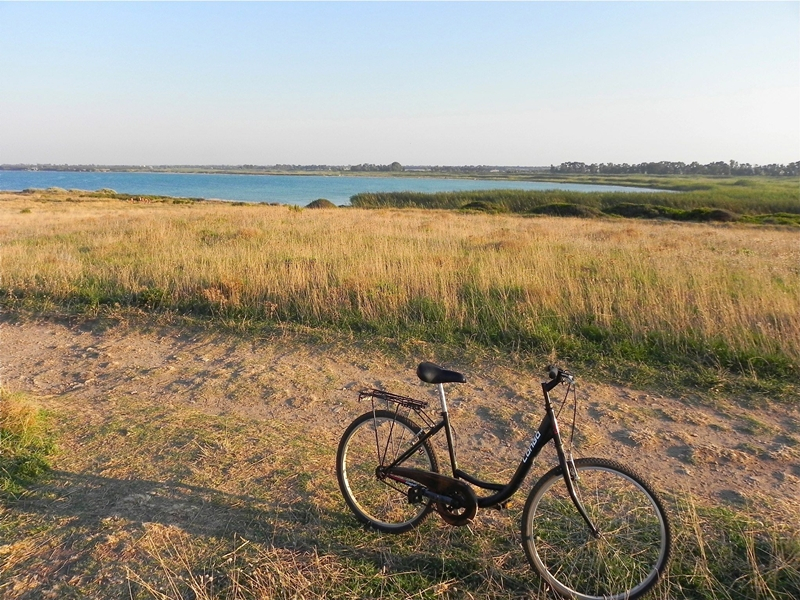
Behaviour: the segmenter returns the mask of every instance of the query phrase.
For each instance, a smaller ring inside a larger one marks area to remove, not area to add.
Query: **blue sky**
[[[610,162],[735,160],[760,164],[800,160],[800,2],[626,3],[500,2],[101,3],[0,3],[0,163],[191,164],[353,164],[358,163],[544,165],[565,161]]]

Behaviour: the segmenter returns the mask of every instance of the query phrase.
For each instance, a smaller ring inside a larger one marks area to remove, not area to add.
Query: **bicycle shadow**
[[[179,575],[166,571],[162,560],[177,561],[183,576],[190,577],[209,568],[218,569],[225,553],[246,541],[259,548],[311,553],[316,550],[315,541],[321,519],[330,520],[332,516],[320,514],[310,498],[301,498],[301,489],[287,480],[287,501],[276,504],[246,493],[238,494],[172,480],[123,479],[92,474],[54,470],[16,500],[0,503],[0,531],[14,532],[5,539],[0,539],[0,589],[25,590],[12,597],[27,598],[60,597],[100,589],[104,598],[128,598],[142,592],[143,580],[164,586],[164,577],[175,579]],[[13,560],[6,564],[3,548]],[[90,587],[72,588],[75,581]],[[184,582],[175,580],[175,585],[186,587]]]
[[[233,531],[259,538],[272,535],[272,531],[265,529],[267,511],[262,502],[252,496],[231,494],[213,488],[191,485],[177,481],[152,481],[137,479],[123,479],[55,470],[51,471],[44,482],[30,489],[11,505],[16,513],[36,514],[49,522],[65,520],[72,527],[93,530],[100,528],[105,521],[122,519],[135,524],[158,523],[167,526],[176,526],[190,534],[209,536],[221,536]]]
[[[46,536],[38,538],[43,550],[16,561],[10,576],[18,580],[34,573],[37,579],[22,597],[44,597],[63,588],[65,582],[75,578],[104,579],[104,597],[127,597],[138,584],[130,579],[129,567],[150,569],[141,562],[130,562],[132,552],[148,552],[141,540],[154,530],[161,545],[155,551],[168,552],[182,543],[174,536],[172,546],[163,546],[162,534],[177,536],[185,534],[211,541],[215,547],[231,548],[244,540],[267,549],[288,550],[366,565],[389,580],[410,570],[431,581],[441,581],[470,578],[486,566],[473,546],[473,536],[450,528],[441,530],[434,525],[427,528],[426,544],[382,535],[360,525],[345,507],[322,509],[296,488],[297,500],[276,505],[251,495],[224,492],[214,488],[173,481],[122,479],[91,474],[51,471],[49,477],[7,507],[20,516],[24,527],[47,529]],[[123,531],[129,532],[128,547],[113,556],[106,555],[107,540]],[[441,553],[455,542],[465,545],[463,553],[444,559]],[[345,538],[366,541],[355,548],[342,541],[341,534],[330,536],[329,531],[345,531]],[[515,577],[501,576],[506,586],[523,589]],[[105,563],[98,568],[98,555],[104,555]],[[290,480],[286,487],[296,487]]]

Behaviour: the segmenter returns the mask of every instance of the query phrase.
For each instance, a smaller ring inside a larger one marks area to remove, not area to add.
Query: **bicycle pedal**
[[[491,508],[496,510],[499,511],[507,509],[509,503],[510,502],[506,501],[491,506]]]
[[[420,486],[411,486],[408,491],[407,496],[409,504],[417,504],[422,502],[424,497],[424,488]]]

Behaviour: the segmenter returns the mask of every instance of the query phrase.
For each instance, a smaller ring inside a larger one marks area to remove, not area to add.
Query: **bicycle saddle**
[[[420,380],[427,383],[437,384],[446,383],[466,383],[466,379],[464,375],[455,371],[446,370],[430,362],[423,362],[419,364],[416,373]]]

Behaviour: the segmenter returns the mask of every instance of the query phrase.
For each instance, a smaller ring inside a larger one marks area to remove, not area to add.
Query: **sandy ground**
[[[273,419],[301,426],[322,443],[334,447],[349,422],[370,407],[357,403],[357,390],[375,387],[436,402],[435,387],[421,383],[413,373],[418,361],[432,358],[422,349],[402,364],[360,344],[302,342],[295,336],[255,338],[175,327],[136,327],[126,324],[69,323],[64,321],[18,321],[0,318],[0,384],[13,391],[25,391],[45,406],[79,406],[83,412],[100,414],[113,409],[112,397],[136,396],[140,402],[181,407],[212,414],[233,414],[255,419]],[[614,386],[589,383],[580,386],[576,456],[613,457],[636,468],[664,492],[689,492],[712,503],[734,505],[764,497],[790,510],[797,509],[800,496],[800,414],[796,407],[777,405],[751,410],[721,399],[712,407],[689,397],[675,398]],[[469,472],[500,473],[499,478],[511,475],[540,419],[539,381],[497,365],[452,363],[444,365],[467,374],[468,384],[448,386],[451,415],[456,426],[460,466]],[[571,406],[561,416],[562,434],[570,434]],[[542,453],[538,473],[552,466],[552,456]]]

